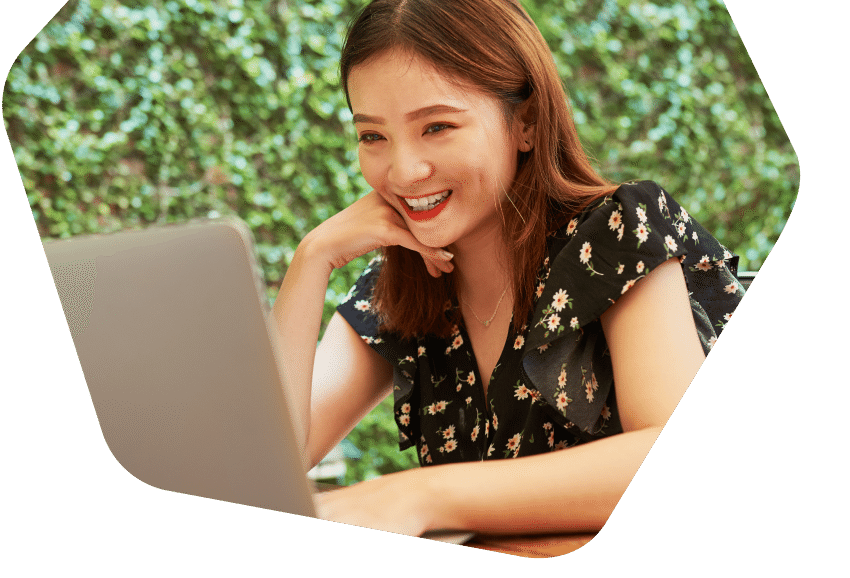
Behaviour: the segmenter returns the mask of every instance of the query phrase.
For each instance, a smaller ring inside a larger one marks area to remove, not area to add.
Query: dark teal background
[[[659,575],[799,575],[843,567],[846,505],[846,433],[840,427],[848,399],[845,345],[847,340],[846,241],[848,216],[846,26],[849,9],[832,0],[810,0],[806,2],[728,0],[727,5],[799,157],[802,174],[801,190],[791,220],[751,289],[599,538],[574,554],[550,560],[533,561],[317,521],[156,490],[132,478],[115,462],[103,441],[5,134],[0,142],[0,168],[4,185],[0,194],[0,413],[2,508],[0,512],[0,569],[8,576],[47,575],[125,576],[146,575],[371,574],[409,576],[439,573],[499,576],[538,570],[597,576],[619,573]],[[3,72],[62,4],[61,0],[36,0],[3,10],[0,35]]]

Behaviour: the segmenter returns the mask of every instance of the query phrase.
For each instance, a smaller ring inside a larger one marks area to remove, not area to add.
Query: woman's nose
[[[412,147],[396,147],[389,167],[387,176],[390,183],[396,187],[401,188],[407,188],[421,181],[427,180],[434,173],[434,166],[421,152]]]

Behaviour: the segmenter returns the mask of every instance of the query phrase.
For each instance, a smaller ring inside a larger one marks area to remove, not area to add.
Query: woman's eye
[[[432,133],[430,134],[441,132],[447,129],[452,128],[452,126],[447,124],[435,124],[426,128],[425,134]]]
[[[358,137],[358,142],[365,143],[367,144],[376,142],[382,138],[381,136],[375,133],[364,133]]]

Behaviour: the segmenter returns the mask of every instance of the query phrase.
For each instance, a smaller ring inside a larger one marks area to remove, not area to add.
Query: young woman
[[[309,463],[315,464],[381,399],[393,392],[402,449],[415,444],[423,467],[364,482],[321,497],[320,514],[328,519],[413,535],[439,528],[505,532],[598,530],[606,521],[742,295],[733,273],[737,260],[652,181],[613,186],[594,173],[581,147],[551,54],[535,25],[515,0],[376,0],[368,5],[350,29],[341,61],[342,80],[357,131],[361,171],[374,190],[309,233],[298,247],[274,307],[288,382],[298,411]],[[370,264],[330,322],[317,350],[323,300],[331,270],[379,247],[383,256]]]

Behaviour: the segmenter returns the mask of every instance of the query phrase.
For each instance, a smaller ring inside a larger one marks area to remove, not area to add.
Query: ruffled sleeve
[[[624,294],[660,264],[674,257],[679,258],[686,278],[696,328],[704,351],[708,352],[742,296],[743,290],[735,277],[738,259],[722,246],[660,187],[652,181],[624,184],[616,192],[597,201],[552,237],[548,257],[540,273],[535,306],[523,354],[522,369],[528,379],[552,408],[553,417],[566,426],[577,426],[584,434],[593,435],[604,430],[607,436],[613,433],[610,423],[617,422],[611,361],[599,317]]]
[[[403,450],[413,445],[413,431],[418,431],[419,407],[414,408],[413,390],[420,376],[417,351],[418,345],[417,341],[403,340],[393,334],[379,331],[379,319],[372,308],[372,293],[380,270],[381,258],[375,258],[369,264],[336,309],[355,331],[360,335],[361,339],[390,363],[393,369],[394,413],[396,422],[399,428],[399,448]]]

